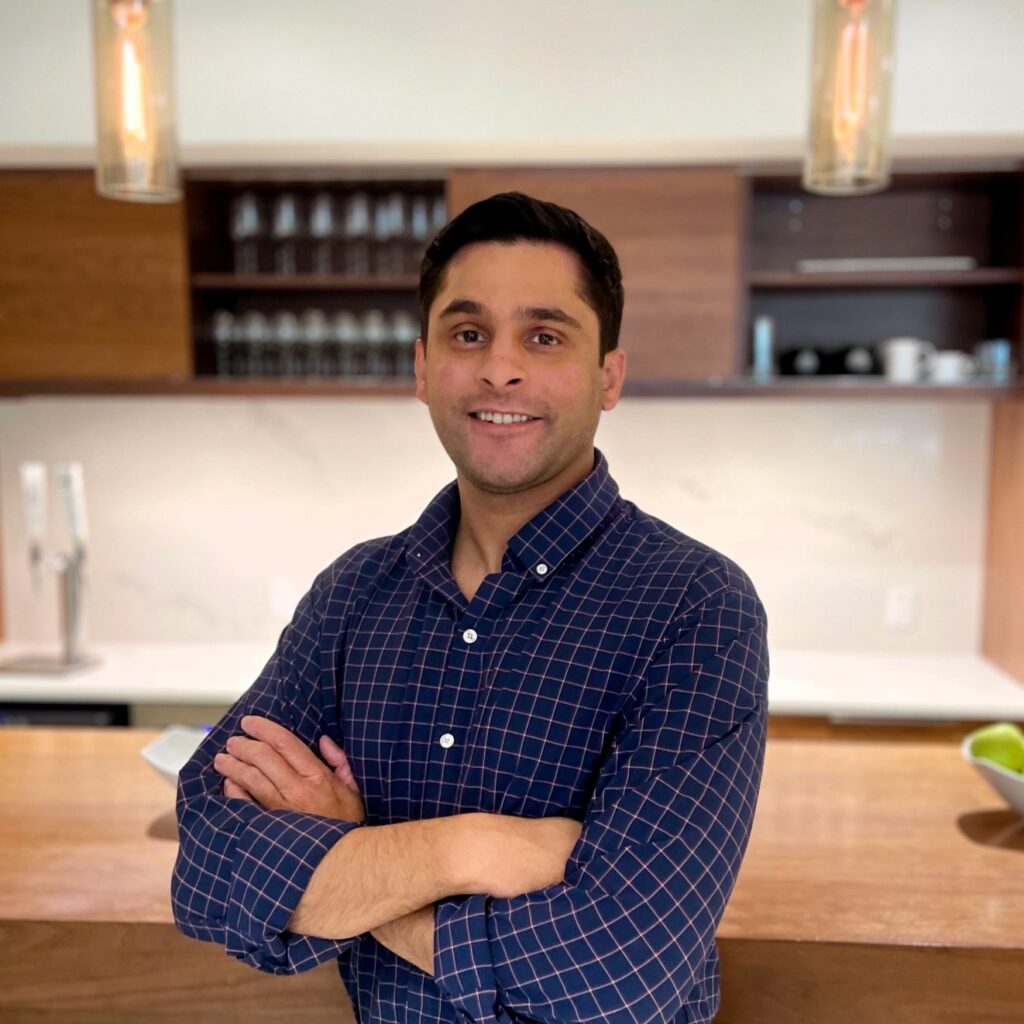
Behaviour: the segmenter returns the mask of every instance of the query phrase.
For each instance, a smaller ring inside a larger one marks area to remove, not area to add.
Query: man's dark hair
[[[418,296],[421,337],[426,346],[429,311],[442,287],[445,267],[461,248],[479,242],[497,242],[510,245],[523,241],[559,244],[574,253],[581,267],[582,298],[597,314],[600,325],[599,363],[603,365],[605,354],[618,346],[624,300],[621,272],[616,253],[604,235],[573,210],[517,192],[506,192],[491,196],[468,207],[445,225],[430,244],[422,260]]]

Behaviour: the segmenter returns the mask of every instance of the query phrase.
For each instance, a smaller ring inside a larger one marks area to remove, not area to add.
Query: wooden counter
[[[952,1024],[1020,1021],[1024,1004],[1024,825],[961,759],[955,744],[770,740],[753,838],[732,900],[719,931],[724,997],[717,1021],[768,1024],[878,1022]],[[149,730],[18,728],[0,728],[0,931],[6,954],[0,965],[0,1020],[118,1024],[150,1020],[229,1021],[352,1021],[350,1006],[333,963],[294,977],[266,976],[233,960],[215,946],[190,940],[175,930],[169,903],[169,883],[176,850],[174,792],[137,754],[157,733]]]

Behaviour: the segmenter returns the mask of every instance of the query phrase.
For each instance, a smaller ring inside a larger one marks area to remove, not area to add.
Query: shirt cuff
[[[441,992],[452,1002],[463,1018],[476,1022],[492,1020],[497,1016],[498,1002],[487,924],[487,918],[491,895],[473,894],[438,901],[435,908],[434,963],[434,979]]]
[[[279,974],[296,973],[335,957],[358,937],[337,940],[302,935],[285,930],[308,885],[311,876],[325,855],[345,834],[364,824],[289,811],[268,811],[253,820],[236,840],[227,905],[226,950],[229,954],[265,972]]]

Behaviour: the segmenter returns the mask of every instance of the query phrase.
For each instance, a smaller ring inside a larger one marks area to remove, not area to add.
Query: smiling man
[[[171,886],[175,920],[186,935],[223,944],[228,953],[265,972],[294,973],[335,958],[361,1024],[389,1021],[686,1022],[711,1021],[721,998],[715,936],[748,842],[764,759],[768,665],[765,611],[750,580],[732,560],[624,500],[594,439],[600,416],[619,402],[627,361],[618,341],[624,298],[618,260],[607,240],[573,211],[514,192],[469,206],[437,235],[422,261],[416,390],[457,473],[406,531],[358,544],[317,575],[259,678],[204,741],[180,774],[177,805],[181,846]]]

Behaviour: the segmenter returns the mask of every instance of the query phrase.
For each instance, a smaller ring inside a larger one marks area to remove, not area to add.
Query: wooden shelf
[[[306,274],[287,276],[270,274],[248,275],[239,275],[231,273],[196,273],[190,277],[192,288],[207,290],[233,290],[352,291],[416,291],[420,279],[415,275],[405,275],[396,277]]]
[[[33,380],[0,382],[0,397],[47,394],[86,395],[199,395],[254,397],[258,396],[307,397],[348,395],[369,397],[415,395],[414,380],[368,379],[295,380],[284,378],[249,379],[211,377],[159,378],[132,380],[103,379],[83,380]]]
[[[843,398],[997,399],[1024,396],[1024,384],[896,385],[880,380],[840,377],[783,377],[764,384],[745,377],[696,380],[627,379],[623,394],[628,397],[652,397]],[[415,396],[415,386],[412,380],[367,379],[359,380],[226,379],[213,377],[127,380],[100,379],[88,380],[41,380],[7,381],[0,383],[0,397],[20,397],[32,395],[199,395],[253,397],[261,396],[300,397],[341,396],[372,397]]]
[[[769,289],[873,288],[938,287],[977,287],[995,285],[1013,286],[1024,284],[1024,272],[1015,268],[980,268],[972,270],[948,271],[889,271],[822,273],[803,273],[792,271],[752,271],[747,279],[751,287]]]
[[[826,376],[810,377],[782,376],[768,382],[756,381],[749,377],[715,378],[702,381],[642,380],[626,381],[623,395],[639,397],[738,397],[761,398],[797,397],[818,398],[910,398],[933,399],[964,398],[985,399],[1013,397],[1024,394],[1024,383],[1001,385],[986,383],[952,385],[920,384],[892,384],[881,378],[869,379],[850,376]]]

